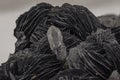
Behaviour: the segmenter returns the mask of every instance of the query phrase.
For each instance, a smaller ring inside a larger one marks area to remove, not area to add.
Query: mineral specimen
[[[119,38],[120,30],[120,17],[115,15],[111,15],[99,16],[98,18],[93,15],[86,7],[77,5],[71,5],[67,3],[66,3],[59,7],[60,6],[53,6],[47,3],[40,3],[21,15],[20,16],[16,21],[16,27],[14,30],[14,35],[17,39],[16,43],[15,44],[15,51],[12,55],[11,53],[8,60],[0,66],[0,80],[105,80],[109,79],[109,78],[114,70],[117,70],[119,74],[120,72],[120,36]]]

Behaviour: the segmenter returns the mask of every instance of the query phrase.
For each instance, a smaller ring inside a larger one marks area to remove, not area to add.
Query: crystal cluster
[[[15,51],[12,55],[11,53],[9,58],[6,62],[1,64],[0,69],[0,80],[106,80],[110,79],[114,80],[114,79],[111,78],[111,74],[116,70],[119,74],[120,72],[120,30],[120,16],[112,15],[105,15],[97,17],[85,7],[77,5],[73,5],[66,3],[61,6],[52,6],[51,4],[45,3],[40,3],[33,7],[28,11],[22,14],[16,21],[16,27],[14,30],[14,35],[17,39],[16,43],[15,44]],[[116,80],[120,80],[118,75],[115,80]]]

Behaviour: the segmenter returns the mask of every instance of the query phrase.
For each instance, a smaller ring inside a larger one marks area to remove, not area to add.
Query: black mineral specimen
[[[52,6],[51,4],[45,3],[40,3],[33,7],[28,11],[22,14],[16,21],[16,27],[14,30],[14,35],[17,39],[16,43],[15,44],[15,51],[12,55],[11,53],[9,58],[6,62],[1,64],[0,69],[0,80],[108,80],[114,70],[117,70],[119,74],[120,72],[120,36],[119,38],[120,32],[120,16],[112,15],[105,15],[97,17],[94,16],[86,7],[77,5],[71,5],[67,3],[66,3],[61,6]]]

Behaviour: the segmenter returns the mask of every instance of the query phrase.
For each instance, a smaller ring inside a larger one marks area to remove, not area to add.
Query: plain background
[[[6,61],[7,60],[10,53],[14,53],[14,44],[16,40],[16,39],[13,35],[13,31],[16,26],[15,22],[19,15],[30,9],[31,7],[41,2],[45,2],[49,3],[53,5],[62,5],[63,3],[67,3],[81,5],[85,6],[90,10],[97,16],[98,16],[109,13],[115,14],[119,14],[120,12],[120,0],[0,0],[0,63],[2,63]]]

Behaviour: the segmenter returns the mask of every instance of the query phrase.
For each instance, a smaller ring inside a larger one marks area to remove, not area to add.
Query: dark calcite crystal
[[[17,39],[16,43],[15,44],[15,51],[12,55],[11,53],[8,60],[0,66],[0,80],[105,80],[109,79],[110,76],[114,70],[116,70],[120,73],[120,38],[119,36],[120,32],[120,26],[119,22],[120,18],[118,16],[112,15],[101,16],[97,18],[85,7],[77,5],[71,5],[67,3],[63,4],[61,7],[57,6],[53,6],[47,3],[41,3],[33,7],[28,11],[24,13],[17,19],[16,23],[16,27],[14,30],[14,35]]]
[[[61,7],[55,6],[57,7],[53,7],[52,5],[45,3],[41,3],[33,7],[28,11],[23,14],[17,19],[16,23],[17,25],[14,31],[14,34],[17,39],[18,39],[16,43],[16,52],[20,50],[24,50],[26,48],[30,48],[33,43],[33,45],[38,42],[39,45],[39,41],[45,37],[48,29],[51,26],[49,25],[54,25],[58,27],[62,32],[66,32],[75,36],[81,40],[85,40],[86,36],[91,35],[89,34],[93,31],[96,31],[97,27],[99,27],[101,26],[97,18],[86,8],[82,6],[74,5],[67,4],[67,3],[62,5]],[[48,44],[46,43],[45,43],[46,45]],[[43,41],[45,40],[41,40]],[[40,42],[42,43],[44,42]]]

